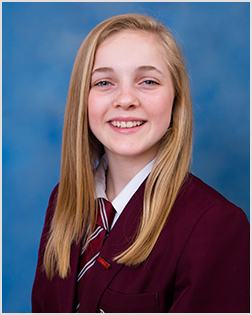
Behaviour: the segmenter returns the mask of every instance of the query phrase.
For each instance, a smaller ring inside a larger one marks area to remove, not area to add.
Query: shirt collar
[[[112,202],[112,204],[118,214],[122,214],[121,213],[129,201],[140,186],[146,178],[150,173],[152,169],[156,159],[154,159],[147,165],[137,174],[134,177],[124,188]],[[95,178],[96,194],[97,198],[103,198],[107,199],[106,192],[105,194],[106,188],[106,172],[108,165],[106,155],[103,155],[100,162],[95,174]]]
[[[107,159],[105,154],[104,154],[101,159],[94,176],[95,183],[96,189],[96,197],[99,198],[103,198],[107,200],[108,200],[105,192],[106,190],[106,173],[108,165]]]

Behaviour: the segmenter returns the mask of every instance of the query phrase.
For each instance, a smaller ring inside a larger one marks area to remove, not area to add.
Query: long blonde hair
[[[72,73],[67,99],[63,132],[62,155],[60,181],[57,200],[57,204],[51,226],[50,234],[45,251],[44,260],[44,267],[48,277],[52,279],[57,271],[62,278],[67,277],[70,267],[70,256],[71,246],[74,241],[79,242],[87,232],[89,226],[89,233],[93,230],[96,220],[96,212],[94,170],[104,152],[103,146],[92,133],[89,127],[88,120],[87,103],[90,86],[91,74],[97,49],[101,43],[111,35],[124,30],[129,30],[150,32],[157,37],[164,49],[164,57],[172,74],[175,92],[171,124],[162,139],[160,149],[154,167],[147,180],[144,197],[143,213],[137,236],[131,246],[115,258],[117,262],[130,266],[137,265],[145,261],[151,252],[160,234],[176,198],[189,170],[192,146],[192,108],[188,76],[181,52],[174,38],[165,26],[148,16],[137,14],[124,14],[107,19],[94,28],[84,40],[77,54]]]

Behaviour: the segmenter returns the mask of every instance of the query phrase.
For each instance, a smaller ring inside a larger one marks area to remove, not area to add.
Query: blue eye
[[[95,84],[97,86],[106,86],[112,84],[110,82],[106,81],[101,81]]]
[[[158,83],[152,80],[145,80],[143,83],[147,85],[154,85],[158,84]]]

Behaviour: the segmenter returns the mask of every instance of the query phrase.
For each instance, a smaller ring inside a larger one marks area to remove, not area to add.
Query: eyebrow
[[[151,71],[156,71],[162,75],[163,76],[165,75],[159,70],[155,67],[153,66],[141,66],[139,67],[134,71],[138,73],[140,72]],[[109,67],[102,67],[95,69],[92,73],[92,75],[97,72],[100,73],[112,73],[114,72],[113,68]]]
[[[93,74],[97,72],[100,73],[100,72],[104,72],[109,73],[114,72],[113,68],[107,67],[101,67],[96,69],[91,73]]]
[[[163,74],[160,70],[153,66],[141,66],[137,68],[136,71],[137,72],[153,71],[157,71],[159,73],[163,76]]]

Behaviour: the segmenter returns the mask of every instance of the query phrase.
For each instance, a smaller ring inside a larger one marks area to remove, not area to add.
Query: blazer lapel
[[[97,260],[90,272],[89,276],[83,292],[82,299],[79,310],[80,313],[89,312],[96,312],[99,301],[103,293],[118,272],[123,268],[123,264],[119,264],[112,259],[125,250],[132,243],[141,219],[143,204],[143,195],[146,181],[145,180],[131,199],[123,211],[115,225],[111,231],[104,244],[100,253],[100,257],[106,262],[102,263]]]

